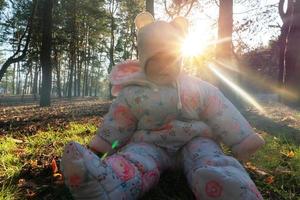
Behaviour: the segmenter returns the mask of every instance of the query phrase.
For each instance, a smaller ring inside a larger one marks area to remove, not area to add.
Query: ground
[[[95,133],[97,127],[101,125],[103,115],[107,112],[110,103],[96,99],[79,99],[71,101],[57,101],[49,108],[40,108],[33,104],[18,105],[10,106],[0,105],[0,200],[21,199],[73,199],[65,187],[58,168],[63,146],[69,141],[73,140],[86,144]],[[261,103],[266,113],[262,113],[251,107],[245,106],[241,111],[258,133],[266,139],[266,146],[260,151],[248,162],[243,164],[257,185],[265,199],[280,200],[300,199],[300,146],[300,111],[274,101],[269,102],[262,99]],[[142,200],[155,199],[166,199],[189,200],[194,198],[181,171],[170,171],[163,174],[160,183],[143,197]]]

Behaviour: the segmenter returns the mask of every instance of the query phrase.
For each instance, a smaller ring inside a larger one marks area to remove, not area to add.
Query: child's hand
[[[111,152],[112,150],[112,149],[111,145],[102,139],[97,135],[95,135],[90,142],[88,146],[93,152],[97,154],[98,153],[102,153]]]
[[[234,146],[233,145],[232,151],[237,159],[241,160],[242,161],[247,161],[258,149],[262,147],[265,143],[264,139],[259,135],[258,134],[254,134],[249,136],[240,143]]]

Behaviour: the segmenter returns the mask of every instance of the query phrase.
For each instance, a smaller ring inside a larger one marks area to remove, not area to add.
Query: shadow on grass
[[[187,181],[182,170],[169,170],[162,174],[162,176],[158,185],[157,185],[142,197],[140,200],[193,200],[195,199],[193,194],[191,190],[188,185]]]
[[[52,169],[49,167],[45,167],[33,168],[27,163],[21,170],[19,174],[4,182],[9,182],[14,185],[18,187],[18,191],[17,196],[14,196],[14,199],[19,200],[29,199],[32,200],[54,200],[52,199],[61,200],[73,200],[73,199],[67,187],[60,181],[55,180],[52,174]]]
[[[14,198],[16,199],[47,200],[73,200],[71,194],[66,186],[62,182],[58,183],[55,181],[52,175],[52,170],[49,168],[37,168],[33,169],[30,165],[25,165],[22,169],[20,174],[16,176],[11,178],[12,184],[18,185],[20,179],[26,180],[26,184],[20,188],[20,196]],[[139,199],[142,200],[193,200],[194,198],[193,194],[189,187],[185,177],[182,170],[178,170],[174,171],[169,170],[162,174],[162,176],[158,184],[152,189]]]

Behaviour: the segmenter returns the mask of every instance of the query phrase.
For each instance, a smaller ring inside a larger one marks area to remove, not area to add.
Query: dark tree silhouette
[[[152,14],[154,18],[155,15],[154,10],[154,0],[146,0],[146,10]]]
[[[26,56],[28,49],[29,44],[31,39],[32,29],[33,18],[34,18],[36,11],[37,4],[37,0],[33,0],[31,14],[28,20],[27,26],[24,32],[20,38],[19,41],[17,48],[17,49],[12,56],[7,59],[1,67],[0,74],[0,81],[1,81],[5,73],[11,64],[19,62],[23,60]],[[22,45],[24,38],[25,40],[25,44],[22,50]]]
[[[42,41],[41,52],[40,56],[42,69],[42,85],[40,102],[40,106],[50,106],[51,102],[50,93],[51,95],[52,81],[52,73],[51,58],[51,54],[52,32],[52,16],[53,0],[44,0],[43,5],[43,14],[42,19],[43,23],[42,36]]]
[[[280,51],[279,74],[278,79],[282,87],[290,91],[294,94],[294,98],[289,98],[282,96],[283,100],[287,103],[292,104],[300,104],[300,78],[299,80],[300,72],[300,56],[299,58],[300,52],[300,0],[293,1],[289,0],[287,2],[288,4],[286,12],[284,12],[284,0],[281,0],[279,4],[279,13],[283,21],[283,25],[281,29],[280,44]]]

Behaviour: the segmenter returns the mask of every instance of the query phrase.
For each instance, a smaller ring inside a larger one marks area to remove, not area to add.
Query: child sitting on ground
[[[180,48],[188,24],[184,17],[178,17],[169,23],[164,21],[154,21],[152,15],[144,12],[138,15],[135,21],[138,31],[137,38],[139,61],[128,61],[114,67],[110,75],[113,87],[112,92],[117,95],[104,119],[102,126],[98,130],[96,135],[89,143],[90,150],[75,142],[71,142],[66,145],[62,158],[61,167],[66,183],[75,199],[137,199],[158,183],[161,173],[168,168],[182,167],[187,178],[188,183],[197,199],[240,200],[251,200],[262,199],[261,195],[243,167],[234,157],[224,155],[218,143],[222,143],[231,148],[232,152],[237,159],[246,160],[265,143],[263,139],[254,132],[247,121],[216,87],[195,77],[189,76],[182,72],[182,62]],[[109,156],[101,160],[94,152],[109,153]],[[117,149],[111,147],[116,141],[119,145]]]

